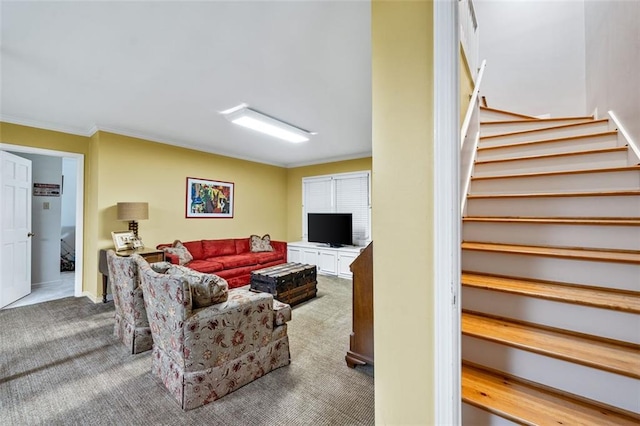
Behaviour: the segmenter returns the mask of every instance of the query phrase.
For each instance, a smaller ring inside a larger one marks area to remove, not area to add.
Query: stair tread
[[[640,251],[594,249],[555,247],[516,245],[476,242],[468,242],[466,241],[462,243],[462,249],[481,251],[501,252],[530,255],[535,255],[549,257],[553,257],[599,261],[640,264]]]
[[[586,400],[572,397],[565,393],[557,392],[501,374],[497,374],[463,363],[461,373],[462,401],[521,424],[531,425],[554,424],[595,424],[638,425],[640,417],[598,404],[589,404]]]
[[[477,151],[487,151],[492,150],[509,148],[543,144],[556,143],[564,141],[606,136],[610,136],[617,135],[618,131],[614,130],[612,131],[592,133],[582,135],[566,136],[532,141],[508,143],[498,145],[486,146],[478,146]]]
[[[467,312],[462,312],[461,319],[461,326],[462,334],[494,342],[551,357],[622,375],[640,380],[640,347],[636,345],[618,343],[582,334],[565,332],[561,330],[548,327],[543,327]]]
[[[507,162],[529,160],[544,159],[557,157],[561,157],[585,155],[592,155],[613,152],[626,152],[629,146],[625,145],[620,147],[596,149],[556,153],[526,156],[486,160],[475,160],[476,165]]]
[[[553,224],[582,225],[601,225],[624,226],[640,226],[640,218],[562,218],[540,217],[468,217],[461,219],[465,222],[486,222],[509,223]]]
[[[559,283],[518,278],[483,274],[463,271],[461,277],[461,285],[468,287],[481,288],[490,290],[523,295],[539,298],[625,312],[640,314],[640,293],[636,292],[563,283]]]
[[[535,177],[550,176],[563,175],[586,174],[602,173],[621,172],[629,172],[640,171],[640,165],[633,165],[631,166],[625,166],[601,168],[595,168],[572,170],[550,171],[545,171],[521,173],[517,173],[501,175],[495,175],[472,177],[472,180],[490,180],[499,179],[520,178]]]
[[[594,120],[590,118],[585,118],[584,120],[576,123],[570,123],[540,128],[516,131],[492,135],[481,136],[480,139],[487,139],[505,137],[527,133],[548,131],[549,130],[555,130],[570,127],[577,127],[585,125],[589,125],[595,123],[601,123],[608,122],[608,119]],[[481,125],[485,124],[514,123],[529,123],[534,120],[523,120],[519,121],[510,121],[512,122],[503,121],[481,122]],[[550,119],[536,119],[543,122]]]
[[[503,121],[486,121],[479,123],[482,125],[502,124],[507,123],[525,123],[533,121],[546,122],[552,123],[554,122],[568,120],[598,121],[602,120],[594,120],[592,116],[568,116],[566,117],[539,118],[533,119],[526,119]]]
[[[508,194],[468,194],[466,198],[471,199],[498,198],[535,198],[558,197],[583,197],[606,196],[640,196],[640,190],[616,190],[612,191],[600,191],[578,192],[565,192],[543,193]]]
[[[517,113],[510,111],[493,108],[482,106],[481,105],[479,109],[487,111],[500,113],[514,116],[515,117],[519,117],[525,119],[533,119],[537,120],[538,118],[533,116]]]

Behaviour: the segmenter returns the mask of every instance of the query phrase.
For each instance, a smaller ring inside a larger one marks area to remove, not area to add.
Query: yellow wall
[[[460,123],[462,126],[474,88],[475,83],[474,83],[462,46],[460,46],[459,62],[460,76]]]
[[[374,269],[375,401],[376,425],[433,425],[434,396],[433,339],[430,333],[433,322],[433,224],[433,113],[433,3],[429,1],[372,1],[372,64],[373,140],[372,227],[374,246]]]
[[[283,211],[286,200],[286,169],[177,147],[105,132],[99,132],[98,179],[98,248],[112,247],[111,231],[128,229],[127,223],[116,220],[116,203],[120,201],[144,201],[149,203],[149,220],[139,221],[139,234],[147,247],[154,247],[160,243],[169,243],[176,239],[187,241],[201,239],[238,238],[269,233],[273,240],[284,240],[286,236],[286,216]],[[234,218],[225,219],[185,219],[186,177],[234,182]]]
[[[116,219],[116,202],[121,201],[148,201],[150,210],[149,220],[139,222],[139,233],[146,246],[154,247],[158,244],[179,239],[184,240],[247,237],[252,234],[270,234],[274,240],[286,240],[287,169],[166,145],[105,132],[98,132],[91,137],[84,137],[15,125],[2,123],[0,139],[4,143],[85,154],[85,221],[83,290],[96,300],[101,299],[101,278],[97,270],[98,249],[112,246],[111,231],[126,230],[128,225]],[[234,219],[185,219],[185,197],[187,176],[234,182],[235,186]]]
[[[302,178],[306,177],[333,174],[361,171],[370,171],[372,166],[372,157],[359,159],[342,161],[309,166],[293,168],[287,170],[287,186],[288,190],[287,205],[287,241],[292,242],[302,240]]]

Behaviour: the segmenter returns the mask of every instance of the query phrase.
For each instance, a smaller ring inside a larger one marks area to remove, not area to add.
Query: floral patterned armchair
[[[132,354],[148,351],[152,348],[152,337],[143,300],[143,294],[139,283],[137,263],[130,257],[117,256],[113,250],[108,250],[106,256],[115,309],[115,321],[114,334],[128,347]]]
[[[133,255],[139,268],[145,304],[153,338],[152,372],[160,378],[165,386],[185,411],[216,400],[275,369],[290,364],[290,356],[286,322],[291,319],[291,308],[286,304],[273,300],[272,295],[265,293],[257,293],[238,288],[229,291],[225,280],[212,274],[204,274],[173,265],[163,274],[157,266],[153,268],[138,255]]]

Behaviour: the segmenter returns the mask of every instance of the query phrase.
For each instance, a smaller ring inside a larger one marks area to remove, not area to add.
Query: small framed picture
[[[134,241],[136,241],[133,231],[119,231],[117,232],[111,232],[112,237],[114,245],[116,251],[126,250],[130,250],[134,248]]]
[[[132,242],[134,250],[135,249],[139,249],[144,248],[144,245],[141,239],[139,238],[134,238],[133,243]]]

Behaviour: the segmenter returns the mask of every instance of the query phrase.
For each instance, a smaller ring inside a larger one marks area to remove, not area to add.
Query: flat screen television
[[[340,247],[344,245],[352,245],[352,213],[308,213],[308,218],[307,222],[308,228],[308,241],[328,244],[332,247]]]

